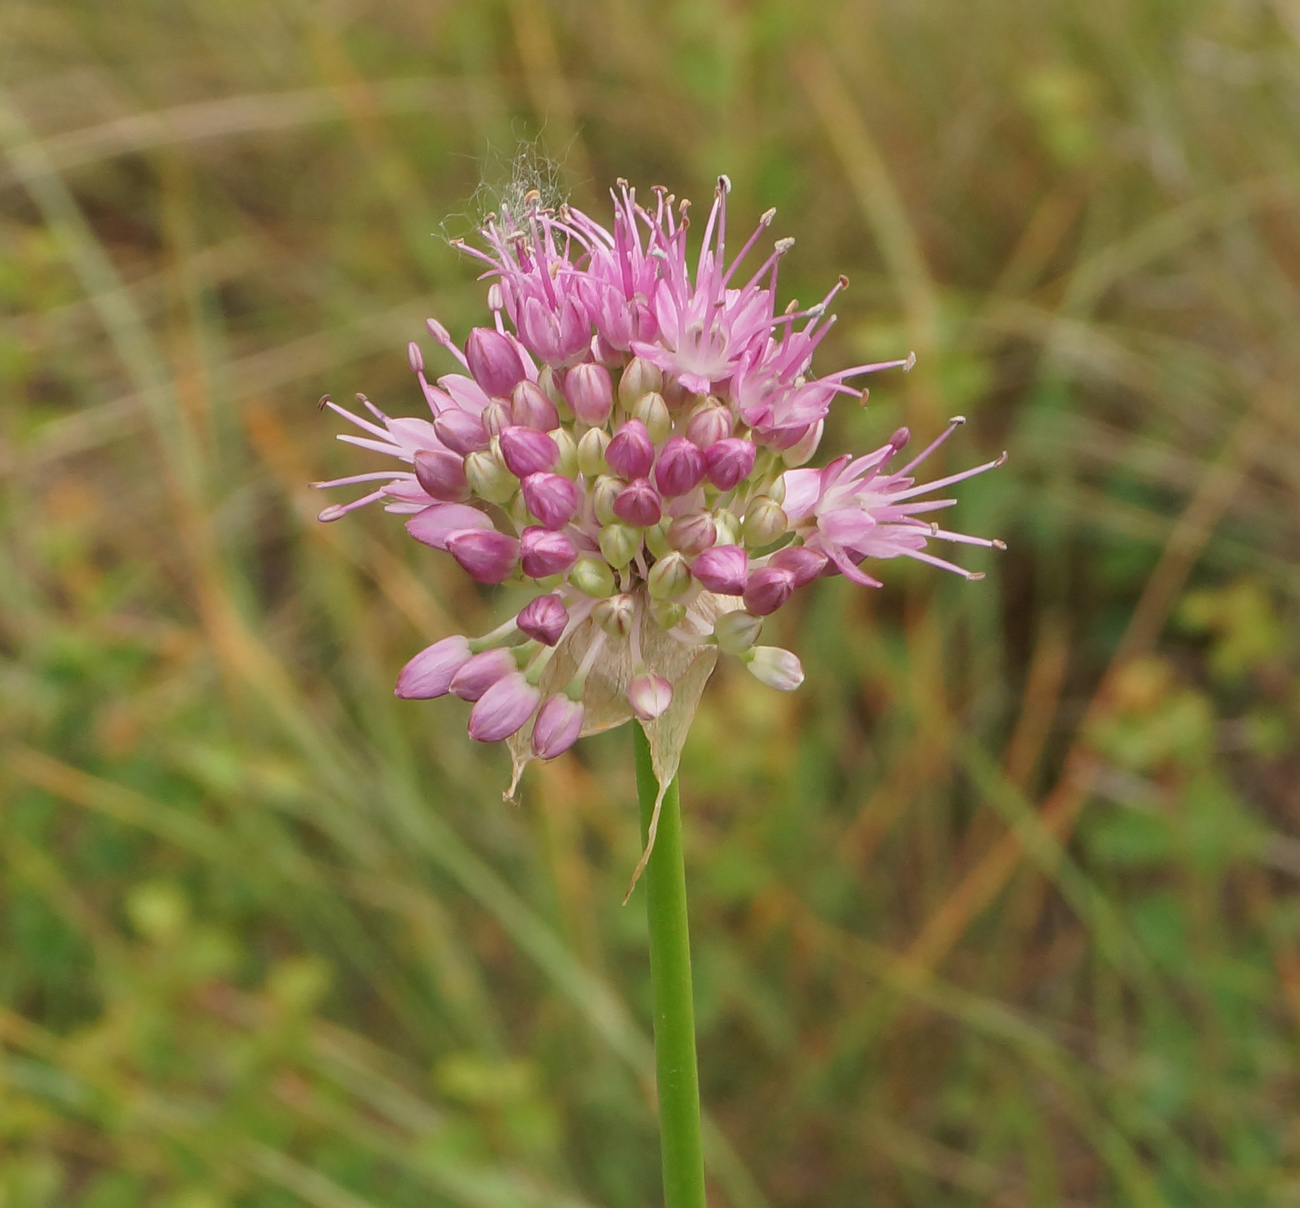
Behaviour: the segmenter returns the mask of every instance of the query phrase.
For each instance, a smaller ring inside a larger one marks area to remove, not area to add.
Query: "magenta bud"
[[[716,593],[726,595],[740,595],[744,593],[748,579],[748,557],[743,549],[735,545],[715,545],[698,556],[691,565],[691,571],[705,588]]]
[[[906,446],[910,439],[910,429],[904,426],[897,429],[893,434],[888,442],[896,452]]]
[[[557,473],[535,473],[524,478],[521,485],[523,498],[529,513],[538,519],[547,529],[561,530],[574,516],[582,500],[582,492],[574,482]]]
[[[445,409],[433,419],[433,424],[437,437],[446,448],[463,456],[473,452],[486,450],[489,445],[489,436],[480,418],[471,413],[453,406]]]
[[[643,721],[653,720],[661,715],[671,704],[673,693],[672,685],[664,677],[648,673],[633,676],[628,685],[627,697],[636,717]]]
[[[568,623],[568,612],[559,594],[548,594],[536,598],[522,609],[516,619],[517,628],[531,638],[549,646],[555,646],[561,638]]]
[[[500,434],[500,451],[507,468],[520,480],[531,474],[547,472],[554,468],[559,458],[559,451],[553,440],[544,432],[521,426],[511,426],[503,429]]]
[[[713,444],[705,450],[704,457],[710,481],[721,490],[729,490],[748,477],[754,466],[756,451],[755,444],[743,438],[729,437]]]
[[[523,380],[515,386],[511,394],[513,424],[542,431],[551,431],[559,426],[560,420],[556,406],[540,387],[531,381]]]
[[[443,639],[420,652],[405,665],[399,675],[394,694],[403,699],[430,699],[445,695],[454,677],[471,656],[468,640],[459,634]]]
[[[686,437],[701,450],[706,449],[719,441],[731,436],[733,424],[731,413],[727,407],[720,405],[712,405],[701,409],[691,416],[686,425]]]
[[[408,343],[408,359],[412,372],[418,374],[424,372],[424,364],[421,350],[419,346],[416,342],[412,341]]]
[[[675,518],[669,526],[666,536],[666,542],[669,547],[687,555],[697,555],[712,547],[716,542],[717,534],[716,526],[710,513],[701,510],[689,512]]]
[[[706,469],[705,456],[687,437],[673,436],[665,444],[655,469],[655,483],[667,498],[683,495],[694,489],[703,479]]]
[[[490,686],[506,675],[514,674],[518,669],[511,650],[503,648],[492,648],[471,656],[459,668],[450,679],[448,689],[450,693],[465,701],[478,701]]]
[[[609,371],[602,365],[590,362],[585,362],[572,367],[565,376],[563,386],[564,394],[577,418],[590,425],[599,427],[605,424],[611,414],[613,402],[613,385]]]
[[[470,493],[464,471],[463,458],[455,454],[443,451],[420,450],[414,454],[414,470],[420,486],[430,497],[441,502],[459,502],[468,498]]]
[[[794,587],[797,589],[804,586],[823,573],[829,563],[828,557],[820,551],[803,546],[789,546],[774,553],[769,560],[769,566],[790,571],[794,577]]]
[[[520,540],[522,568],[525,575],[534,578],[544,578],[550,575],[566,573],[577,560],[578,552],[573,542],[565,533],[535,526],[523,529]]]
[[[644,423],[638,419],[630,419],[619,428],[605,450],[605,460],[614,473],[628,480],[647,477],[654,461],[654,447]]]
[[[795,588],[795,573],[791,570],[775,566],[769,566],[754,572],[749,578],[743,594],[746,609],[755,616],[761,617],[773,613],[789,599]]]
[[[518,350],[510,339],[502,333],[490,328],[475,328],[471,332],[466,345],[466,356],[471,374],[487,394],[492,397],[509,398],[513,387],[527,375]]]
[[[478,582],[494,584],[504,582],[514,571],[518,562],[520,545],[519,540],[493,529],[473,529],[453,532],[446,538],[446,548],[469,575]]]
[[[638,478],[621,491],[613,501],[613,510],[616,516],[627,524],[637,528],[644,528],[658,523],[662,514],[661,498],[646,478]]]
[[[580,736],[585,717],[584,705],[561,694],[549,696],[542,704],[535,721],[531,739],[533,753],[540,758],[551,759],[568,749]]]
[[[469,736],[477,741],[488,742],[499,741],[508,737],[523,727],[536,709],[541,697],[539,689],[531,685],[521,673],[515,672],[499,679],[481,696],[471,711],[468,727]]]

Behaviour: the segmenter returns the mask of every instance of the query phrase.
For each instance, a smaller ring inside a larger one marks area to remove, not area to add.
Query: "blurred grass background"
[[[778,636],[802,654],[809,681],[787,698],[725,667],[710,686],[682,767],[713,1202],[720,1206],[1300,1205],[1300,757],[1300,522],[1300,10],[1292,0],[931,0],[442,2],[5,0],[0,12],[0,1204],[7,1208],[646,1207],[659,1197],[641,903],[618,905],[637,851],[630,733],[620,730],[529,774],[519,808],[501,804],[505,759],[466,739],[463,707],[393,701],[396,670],[433,638],[491,622],[495,603],[377,510],[321,527],[307,481],[363,468],[314,400],[364,390],[393,415],[421,410],[402,348],[434,313],[460,338],[486,313],[474,266],[446,245],[488,207],[521,141],[558,161],[561,189],[600,217],[616,176],[708,200],[716,173],[730,173],[735,230],[777,205],[776,234],[798,237],[783,287],[808,301],[845,271],[854,282],[817,365],[917,351],[915,372],[874,382],[871,407],[838,411],[826,448],[873,448],[904,420],[920,435],[960,411],[971,421],[946,451],[950,470],[1009,448],[1009,465],[962,488],[957,527],[1009,541],[981,585],[894,564],[879,594],[827,580],[781,612]]]

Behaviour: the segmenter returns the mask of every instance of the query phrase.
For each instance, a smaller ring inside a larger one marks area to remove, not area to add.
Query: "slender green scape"
[[[674,779],[664,796],[654,848],[642,877],[646,893],[654,1011],[654,1035],[661,1136],[665,1208],[706,1208],[685,875],[678,784]],[[650,822],[659,786],[653,770],[648,739],[639,723],[634,726],[638,793],[643,843],[647,841]]]

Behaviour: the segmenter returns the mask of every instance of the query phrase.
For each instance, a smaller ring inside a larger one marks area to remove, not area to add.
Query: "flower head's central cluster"
[[[494,327],[474,329],[462,351],[433,319],[429,330],[465,370],[428,381],[420,348],[410,344],[410,360],[432,414],[430,419],[390,418],[362,398],[377,423],[328,403],[368,435],[340,438],[395,457],[410,466],[315,485],[378,484],[369,495],[322,511],[324,521],[381,498],[389,511],[410,514],[407,530],[421,542],[447,552],[478,582],[530,584],[539,592],[515,617],[483,638],[446,637],[412,659],[398,678],[397,695],[424,699],[450,693],[472,702],[469,734],[485,742],[526,735],[533,755],[549,759],[611,718],[591,716],[593,678],[615,681],[628,713],[648,722],[666,713],[674,699],[673,673],[695,649],[736,655],[766,685],[793,690],[804,678],[796,656],[756,644],[764,619],[817,576],[842,573],[859,582],[880,585],[858,567],[865,558],[911,557],[966,574],[925,550],[932,537],[989,546],[1000,543],[949,532],[922,517],[955,501],[921,497],[999,463],[993,462],[918,487],[910,475],[959,422],[906,465],[893,465],[909,438],[905,428],[865,458],[840,457],[822,470],[800,468],[816,453],[829,407],[837,394],[858,395],[850,379],[909,362],[861,365],[819,378],[810,376],[812,354],[831,325],[827,306],[844,281],[811,309],[776,312],[777,266],[794,241],[780,239],[755,273],[742,281],[738,269],[774,217],[768,212],[733,261],[725,259],[727,180],[721,178],[693,275],[686,260],[687,206],[660,191],[647,209],[624,183],[616,195],[613,231],[569,208],[493,216],[482,230],[489,250],[470,252],[487,263]]]

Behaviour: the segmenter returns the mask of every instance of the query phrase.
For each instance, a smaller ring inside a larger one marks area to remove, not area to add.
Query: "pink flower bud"
[[[541,388],[531,381],[524,380],[518,383],[512,391],[512,419],[514,424],[542,431],[550,431],[558,427],[560,423],[558,412],[554,404]]]
[[[530,514],[537,518],[547,529],[561,530],[574,516],[582,500],[582,492],[574,482],[561,475],[553,473],[535,473],[524,478],[521,485],[524,502]]]
[[[399,675],[394,694],[406,699],[431,699],[447,694],[452,679],[471,656],[468,640],[459,634],[443,639],[420,652],[406,664]]]
[[[562,532],[540,527],[527,527],[522,532],[520,542],[523,573],[529,577],[544,578],[550,575],[566,573],[577,560],[577,550],[572,540]]]
[[[654,461],[654,446],[643,422],[638,419],[630,419],[619,428],[605,450],[605,462],[616,474],[629,480],[647,477]]]
[[[795,589],[795,575],[793,571],[779,567],[769,566],[755,572],[750,576],[743,593],[746,608],[751,614],[761,617],[773,613],[787,601]]]
[[[531,474],[546,472],[554,468],[559,458],[559,451],[553,440],[544,432],[521,426],[509,426],[502,430],[500,436],[500,449],[503,460],[512,474],[521,479]]]
[[[778,647],[756,646],[743,657],[750,673],[767,686],[783,691],[793,691],[801,685],[804,679],[804,673],[799,659],[791,652]]]
[[[411,517],[406,523],[407,532],[417,540],[438,549],[447,549],[447,542],[450,535],[461,530],[478,529],[488,530],[493,528],[491,519],[475,507],[461,503],[437,503]]]
[[[659,717],[671,704],[673,693],[672,685],[664,677],[648,673],[633,676],[628,685],[627,697],[634,713],[639,720],[648,721]]]
[[[559,594],[548,594],[536,598],[522,609],[515,620],[519,630],[531,638],[549,646],[555,646],[559,641],[568,623],[568,613]]]
[[[486,450],[489,445],[489,437],[480,418],[473,414],[450,405],[434,418],[433,424],[437,437],[446,448],[463,456],[472,452]]]
[[[571,368],[565,376],[563,386],[564,394],[577,418],[593,426],[603,426],[611,414],[613,402],[613,385],[609,371],[603,365],[585,362]]]
[[[571,747],[580,735],[585,717],[584,705],[561,694],[549,696],[542,704],[535,721],[531,739],[533,753],[540,758],[551,759]]]
[[[626,523],[635,527],[642,528],[657,524],[662,514],[662,504],[659,496],[646,478],[638,478],[621,491],[614,501],[613,508],[615,515]]]
[[[829,563],[827,556],[820,551],[803,546],[789,546],[772,554],[768,565],[790,571],[794,576],[794,587],[797,589],[804,586],[823,573]]]
[[[509,405],[501,400],[493,399],[485,407],[480,417],[483,426],[490,436],[499,436],[502,430],[510,425],[512,417]]]
[[[531,685],[521,673],[515,672],[499,679],[487,689],[471,710],[468,727],[469,736],[477,741],[488,742],[499,741],[508,737],[523,727],[536,709],[541,697],[539,689]]]
[[[520,544],[518,540],[494,529],[475,529],[453,532],[446,538],[446,548],[469,575],[478,582],[494,584],[504,582],[514,571],[518,563]]]
[[[421,350],[419,346],[416,342],[412,341],[408,343],[408,360],[413,373],[420,374],[424,372],[424,364]]]
[[[729,490],[748,477],[754,466],[756,451],[755,444],[743,438],[729,437],[713,444],[705,450],[704,457],[710,481],[721,490]]]
[[[500,332],[487,328],[475,328],[471,332],[466,345],[466,356],[471,374],[487,394],[493,397],[508,398],[514,386],[525,377],[525,369],[518,350],[511,339]]]
[[[740,595],[744,593],[748,577],[748,557],[743,549],[735,545],[716,545],[698,556],[691,565],[692,572],[705,588],[716,593],[726,595]]]
[[[517,667],[513,654],[506,648],[492,648],[471,656],[462,664],[449,680],[449,691],[460,699],[473,702],[481,698],[488,688],[504,676],[516,673]]]
[[[703,407],[690,416],[686,426],[686,437],[702,451],[719,441],[731,436],[733,422],[730,410],[726,406],[715,403]]]
[[[444,502],[461,502],[469,497],[469,488],[464,471],[463,457],[444,451],[419,450],[414,454],[414,470],[419,484],[431,498]]]
[[[717,540],[716,526],[710,513],[702,510],[686,512],[672,521],[666,536],[668,546],[687,555],[698,555],[713,546]]]
[[[667,498],[683,495],[694,489],[703,479],[706,468],[705,456],[687,437],[673,436],[665,444],[655,469],[655,483]]]

